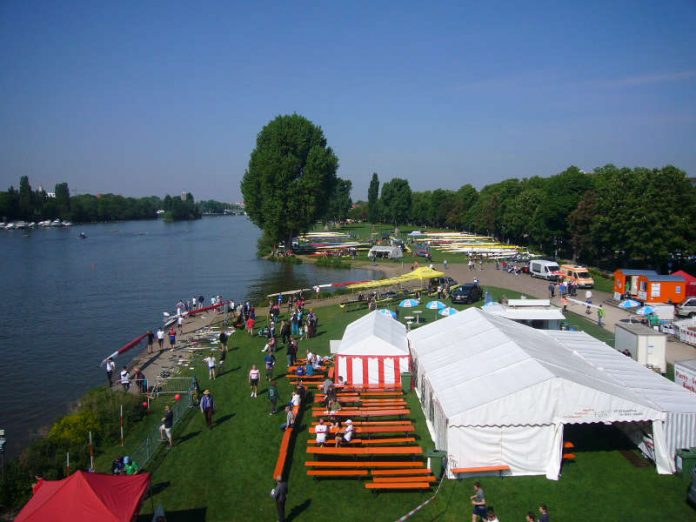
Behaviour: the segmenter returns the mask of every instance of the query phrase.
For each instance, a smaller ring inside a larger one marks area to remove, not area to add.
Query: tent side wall
[[[337,354],[336,359],[337,376],[343,377],[348,385],[386,385],[401,386],[401,373],[409,370],[410,357],[406,355],[402,356],[388,356],[366,355],[354,356]]]
[[[479,467],[506,464],[511,467],[511,476],[545,475],[549,478],[557,478],[560,461],[558,453],[562,444],[562,425],[546,425],[498,426],[464,426],[450,425],[447,430],[448,477],[455,478],[449,469],[456,467]]]

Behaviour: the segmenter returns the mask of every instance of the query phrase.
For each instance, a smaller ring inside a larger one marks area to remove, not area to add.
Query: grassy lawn
[[[271,416],[264,384],[258,399],[250,399],[246,376],[251,364],[262,365],[263,339],[238,332],[231,337],[226,373],[211,383],[199,355],[193,365],[203,388],[210,387],[217,400],[216,427],[207,431],[201,414],[195,410],[175,431],[176,448],[161,453],[153,465],[153,497],[144,503],[142,521],[147,520],[157,503],[163,503],[170,520],[275,520],[275,506],[269,494],[273,485],[272,474],[282,434],[278,426],[284,421],[282,414]],[[601,425],[569,426],[565,437],[576,444],[577,461],[564,467],[562,480],[550,481],[542,477],[482,478],[488,501],[496,508],[501,520],[523,520],[525,513],[543,502],[549,504],[554,520],[652,520],[658,517],[670,520],[696,520],[696,512],[685,503],[688,480],[679,476],[658,476],[652,464],[637,468],[620,451],[630,452],[641,463],[639,452],[614,430]],[[373,494],[367,491],[360,480],[311,480],[305,473],[307,426],[311,420],[306,408],[296,438],[288,470],[290,493],[286,508],[291,520],[323,520],[329,517],[345,520],[395,520],[428,498],[432,493],[402,492]],[[470,515],[469,497],[473,479],[444,482],[436,499],[415,516],[414,520],[431,521],[468,520]],[[300,342],[302,356],[307,349],[323,354],[328,353],[328,340],[340,338],[346,325],[361,316],[365,311],[345,312],[337,306],[318,309],[320,323],[317,338]],[[417,398],[411,392],[408,398],[422,447],[433,448]],[[568,323],[593,335],[601,334],[594,323],[570,313]],[[137,434],[141,435],[157,421],[165,399],[159,399],[161,404],[153,406],[155,412]],[[520,297],[518,293],[491,287],[487,289],[495,300],[504,294],[510,298]],[[282,400],[288,400],[290,388],[282,376],[278,381]],[[285,351],[278,353],[277,377],[285,367]],[[107,468],[112,456],[108,453],[99,459],[100,469]],[[425,309],[423,316],[428,321],[436,320],[434,312]],[[401,317],[411,314],[402,309]]]

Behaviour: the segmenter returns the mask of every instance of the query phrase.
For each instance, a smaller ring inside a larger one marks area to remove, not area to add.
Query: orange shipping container
[[[638,277],[638,291],[637,298],[642,301],[647,301],[653,303],[663,303],[680,304],[686,297],[686,282],[684,278],[680,276],[668,275],[659,275],[645,274]]]
[[[653,270],[643,269],[620,269],[615,270],[614,277],[614,297],[616,300],[620,300],[625,297],[629,298],[638,299],[639,286],[638,283],[640,276],[649,275],[658,276],[657,272]]]

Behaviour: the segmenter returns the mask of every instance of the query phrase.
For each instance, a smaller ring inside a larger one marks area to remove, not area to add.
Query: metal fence
[[[187,417],[189,411],[198,405],[198,392],[199,388],[198,383],[195,377],[173,377],[163,380],[160,384],[160,390],[157,394],[180,394],[181,398],[171,404],[173,414],[173,430],[184,419]],[[161,448],[166,445],[166,441],[162,441],[159,429],[160,425],[156,424],[131,453],[130,457],[142,468],[146,467]]]

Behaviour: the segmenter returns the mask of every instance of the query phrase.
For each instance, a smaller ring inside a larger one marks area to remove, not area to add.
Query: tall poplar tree
[[[380,185],[377,173],[373,173],[368,192],[368,221],[373,224],[379,221],[380,216],[379,213],[379,185]]]

